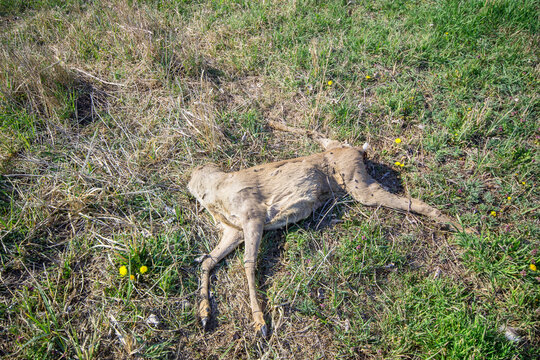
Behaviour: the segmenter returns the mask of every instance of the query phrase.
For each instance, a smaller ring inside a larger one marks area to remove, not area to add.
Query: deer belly
[[[265,229],[278,229],[288,224],[297,222],[310,216],[326,199],[324,193],[323,184],[317,181],[313,181],[309,184],[294,184],[297,186],[290,186],[277,193],[273,194],[266,205]]]

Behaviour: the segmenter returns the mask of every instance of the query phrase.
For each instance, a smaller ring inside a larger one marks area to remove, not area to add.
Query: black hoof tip
[[[264,338],[266,338],[268,334],[268,328],[266,324],[262,326],[259,331],[260,331],[261,336]]]

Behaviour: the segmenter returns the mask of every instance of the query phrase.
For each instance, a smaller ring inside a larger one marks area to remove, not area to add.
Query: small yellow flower
[[[396,166],[400,166],[402,164],[400,162],[396,161],[395,164]]]
[[[448,35],[450,33],[446,32],[445,31],[445,35]]]
[[[131,276],[130,274],[130,279],[131,281],[135,280],[135,276],[132,274]]]
[[[526,185],[526,182],[524,181],[522,181],[522,185]]]
[[[372,76],[366,75],[366,79],[369,80],[371,77]]]
[[[333,81],[331,80],[330,81],[329,79],[328,84],[330,87],[333,83]]]
[[[399,138],[396,138],[395,141],[395,143],[399,144],[403,141]]]
[[[529,270],[536,271],[537,271],[537,268],[535,264],[530,264],[529,268],[531,269]]]
[[[119,269],[120,276],[124,277],[123,276],[127,275],[128,271],[126,266],[121,266]]]
[[[140,273],[143,274],[147,272],[148,270],[147,266],[144,266],[144,265],[140,267]]]
[[[404,164],[402,163],[399,164],[400,167],[404,167]]]
[[[511,200],[512,198],[513,197],[509,196],[508,195],[507,200]]]
[[[491,213],[490,214],[495,217],[497,215],[496,211],[491,211]]]
[[[473,109],[470,107],[468,107],[467,110],[470,111]]]

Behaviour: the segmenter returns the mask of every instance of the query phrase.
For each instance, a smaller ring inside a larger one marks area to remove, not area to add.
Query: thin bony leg
[[[442,213],[437,209],[420,200],[407,198],[393,194],[383,189],[367,172],[359,154],[357,157],[341,165],[343,181],[347,190],[356,200],[365,205],[370,206],[382,206],[394,209],[413,212],[422,215],[426,216],[440,223],[453,226],[459,231],[464,230],[468,232],[471,230],[465,230],[459,223]]]
[[[409,211],[426,216],[440,223],[444,224],[453,225],[456,229],[460,229],[461,227],[458,223],[449,217],[443,214],[437,209],[429,205],[422,201],[417,199],[401,197],[386,191],[377,184],[369,187],[370,192],[373,194],[373,197],[378,199],[378,204],[383,206],[405,211]]]
[[[235,249],[243,240],[242,231],[236,229],[229,226],[224,225],[224,229],[222,237],[219,243],[205,259],[202,263],[201,285],[200,294],[199,316],[204,328],[206,325],[210,316],[209,289],[209,277],[210,271],[214,268],[217,263]]]
[[[263,337],[266,337],[267,333],[267,328],[261,307],[257,297],[256,282],[255,278],[256,262],[262,236],[263,228],[263,221],[254,220],[244,224],[245,253],[244,258],[244,264],[248,285],[252,314],[255,325],[255,331],[260,331]]]
[[[437,209],[420,200],[411,198],[407,198],[393,194],[385,190],[378,184],[374,182],[368,186],[361,188],[353,188],[350,192],[356,200],[365,205],[372,206],[382,206],[394,209],[415,213],[426,216],[442,224],[453,226],[456,230],[460,231],[465,230],[459,223],[442,213]]]

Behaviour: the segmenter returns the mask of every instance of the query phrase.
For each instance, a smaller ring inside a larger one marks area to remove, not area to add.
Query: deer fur
[[[197,167],[193,172],[187,188],[219,224],[223,232],[221,239],[215,249],[202,260],[202,267],[199,315],[204,328],[210,316],[209,291],[209,274],[216,264],[243,242],[245,243],[244,265],[247,277],[251,308],[256,330],[266,337],[267,329],[260,305],[256,295],[255,273],[257,256],[263,231],[281,228],[288,224],[297,222],[310,216],[313,211],[338,194],[348,193],[361,204],[369,206],[381,206],[426,216],[440,223],[452,226],[456,229],[463,230],[458,223],[438,210],[420,200],[407,198],[387,192],[367,173],[364,164],[366,145],[362,148],[354,147],[327,139],[317,133],[289,127],[279,123],[270,122],[270,126],[276,129],[311,136],[325,148],[324,152],[302,157],[261,165],[231,173],[223,172],[218,166],[213,164]]]

